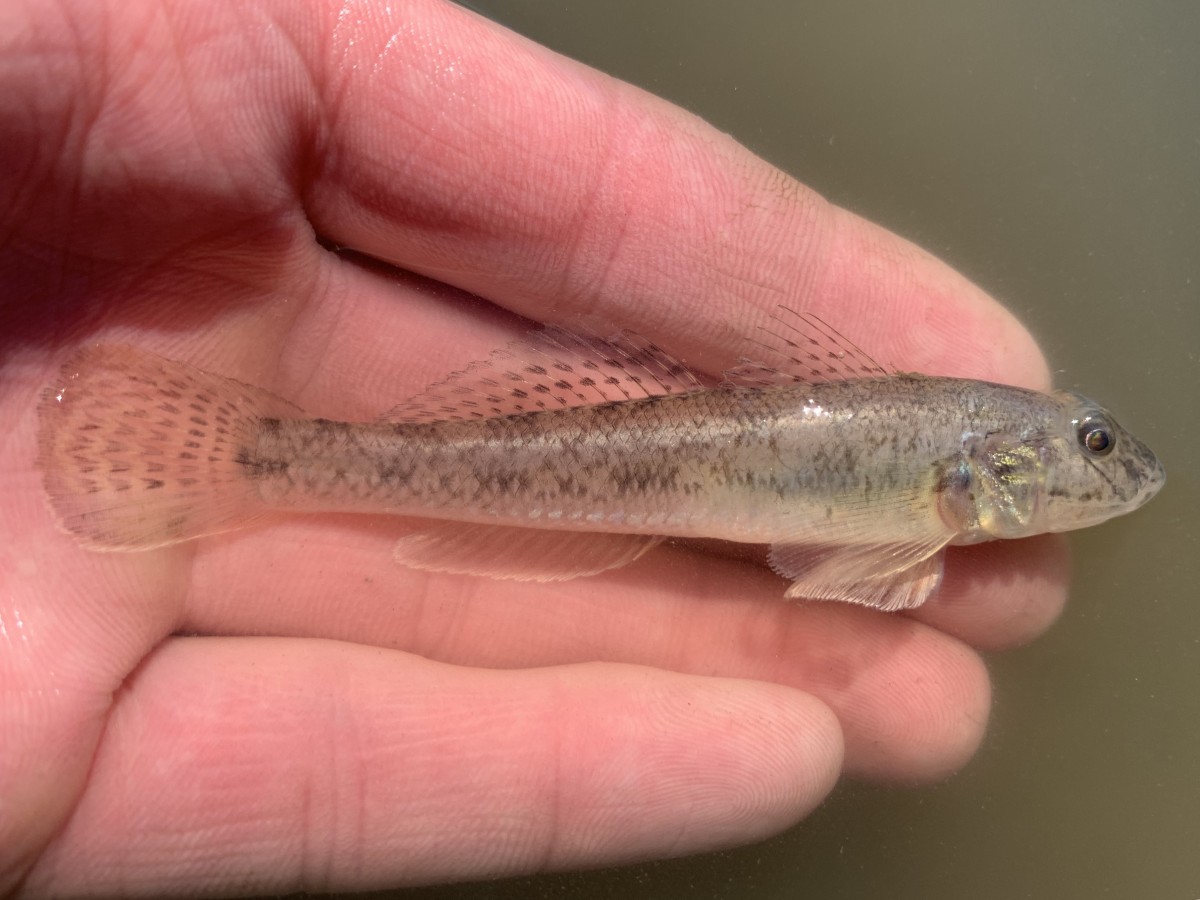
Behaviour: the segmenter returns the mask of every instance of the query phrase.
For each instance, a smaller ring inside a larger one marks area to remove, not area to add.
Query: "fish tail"
[[[50,503],[64,528],[94,550],[144,550],[239,527],[264,510],[254,484],[242,464],[253,446],[263,416],[298,413],[297,409],[265,391],[124,345],[101,345],[83,349],[62,368],[58,380],[43,393],[39,407],[39,464]]]

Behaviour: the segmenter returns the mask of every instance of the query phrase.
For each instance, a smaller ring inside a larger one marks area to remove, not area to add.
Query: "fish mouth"
[[[1136,453],[1122,461],[1128,477],[1134,487],[1133,498],[1127,509],[1133,510],[1141,507],[1156,495],[1164,486],[1166,479],[1165,467],[1153,452],[1144,444],[1137,442]]]
[[[1057,531],[1072,530],[1098,524],[1132,512],[1142,507],[1161,490],[1166,480],[1165,468],[1162,463],[1150,449],[1139,441],[1129,439],[1130,446],[1126,446],[1126,456],[1114,461],[1115,465],[1108,469],[1092,459],[1084,459],[1107,485],[1111,493],[1106,502],[1096,504],[1088,511],[1077,515],[1073,524],[1049,529]]]
[[[1138,506],[1143,505],[1158,493],[1166,483],[1166,472],[1162,462],[1152,455],[1153,465],[1143,482],[1139,487],[1139,499]]]

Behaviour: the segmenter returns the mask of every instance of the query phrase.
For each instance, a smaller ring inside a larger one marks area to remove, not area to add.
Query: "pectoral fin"
[[[906,543],[847,545],[776,544],[771,547],[769,561],[773,570],[793,582],[785,594],[790,598],[804,598],[850,602],[889,612],[914,608],[924,603],[940,582],[942,571],[942,549],[952,536],[940,534],[935,538]]]
[[[395,547],[394,558],[399,564],[416,569],[510,580],[546,582],[567,580],[595,574],[629,564],[664,539],[659,535],[647,535],[580,532],[454,522],[431,521],[401,539]]]
[[[982,448],[968,448],[976,494],[976,509],[980,525],[988,534],[998,538],[1013,538],[1027,536],[1033,526],[1044,485],[1045,471],[1037,448],[1000,435],[985,439]]]

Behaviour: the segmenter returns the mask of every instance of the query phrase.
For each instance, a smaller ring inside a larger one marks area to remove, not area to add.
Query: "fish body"
[[[832,528],[857,516],[861,507],[873,512],[856,534],[883,543],[899,540],[916,516],[935,518],[957,542],[1067,530],[1123,511],[1153,479],[1156,462],[1133,436],[1122,435],[1127,452],[1096,467],[1084,463],[1072,477],[1072,450],[1053,435],[1070,435],[1072,422],[1093,408],[1067,394],[1047,394],[965,379],[906,375],[887,378],[763,388],[733,387],[486,419],[447,422],[358,424],[308,419],[260,419],[240,463],[266,506],[311,511],[375,512],[584,531],[617,531],[762,543],[786,542],[811,521]],[[999,434],[1012,443],[1036,448],[1037,490],[1025,492],[1025,504],[997,534],[988,533],[998,514],[980,515],[969,496],[980,470],[992,464],[984,436]],[[1088,493],[1087,507],[1058,514],[1057,502]],[[1118,466],[1126,454],[1140,463],[1129,476]],[[938,503],[943,494],[952,494],[954,503]]]
[[[417,568],[536,580],[575,577],[625,564],[667,536],[771,544],[771,567],[793,581],[788,595],[855,601],[884,609],[908,608],[923,602],[939,581],[943,546],[1088,526],[1139,507],[1161,487],[1164,471],[1152,452],[1096,405],[1071,392],[1044,393],[965,379],[883,373],[872,366],[850,378],[735,379],[706,388],[654,348],[616,339],[582,341],[563,334],[473,368],[429,396],[371,424],[308,418],[270,393],[126,347],[92,347],[68,365],[42,402],[41,459],[48,494],[63,524],[92,547],[141,550],[240,526],[264,510],[391,513],[425,521],[396,547],[397,560]],[[483,396],[465,415],[460,399]],[[530,347],[554,362],[528,359]]]

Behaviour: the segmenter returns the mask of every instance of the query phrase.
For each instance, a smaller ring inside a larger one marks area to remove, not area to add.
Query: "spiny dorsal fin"
[[[703,387],[691,371],[647,338],[627,330],[605,337],[580,329],[549,326],[505,347],[453,374],[383,415],[383,422],[421,422],[499,417],[556,408],[567,408],[691,391]]]
[[[860,348],[814,314],[797,312],[781,305],[771,316],[771,324],[760,327],[758,336],[750,340],[759,359],[741,358],[738,366],[724,373],[726,382],[737,386],[762,387],[799,383],[816,383],[885,377],[896,374],[878,363]]]

